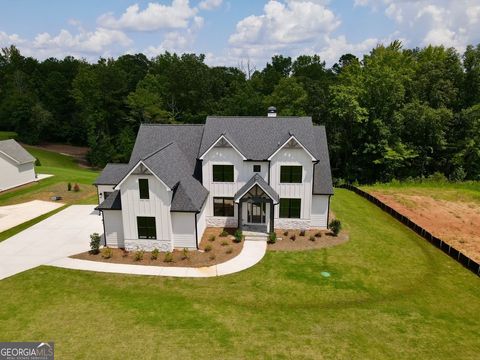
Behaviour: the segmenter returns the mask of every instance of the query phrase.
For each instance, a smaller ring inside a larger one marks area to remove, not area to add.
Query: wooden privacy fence
[[[432,234],[428,231],[397,211],[374,196],[354,186],[346,184],[338,187],[343,188],[353,191],[371,202],[414,231],[433,245],[438,248],[478,276],[480,276],[480,264],[470,258],[457,249]]]

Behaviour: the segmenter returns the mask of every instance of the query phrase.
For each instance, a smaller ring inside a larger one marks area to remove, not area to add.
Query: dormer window
[[[138,180],[139,188],[139,195],[140,199],[149,199],[149,186],[148,179],[140,179]]]
[[[234,180],[234,166],[232,165],[213,165],[213,182],[233,182]]]
[[[302,183],[302,166],[281,166],[280,183]]]
[[[262,172],[261,171],[261,165],[253,165],[253,172],[258,173]]]

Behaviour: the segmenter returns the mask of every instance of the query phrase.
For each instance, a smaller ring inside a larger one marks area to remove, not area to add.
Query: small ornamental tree
[[[74,192],[79,192],[80,191],[80,187],[79,187],[78,183],[75,183],[75,184],[73,188]]]
[[[90,253],[93,254],[99,254],[101,236],[98,233],[94,233],[90,235]]]
[[[67,185],[67,190],[70,191],[72,190],[72,184],[69,182]]]
[[[341,221],[337,219],[334,219],[330,222],[329,227],[332,232],[334,236],[337,236],[339,233],[342,227]]]

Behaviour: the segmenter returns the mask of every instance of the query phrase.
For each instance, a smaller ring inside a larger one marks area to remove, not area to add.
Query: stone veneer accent
[[[274,220],[274,227],[280,229],[309,229],[310,227],[310,220],[300,219],[292,219],[278,218]]]
[[[207,227],[224,227],[237,228],[238,226],[237,218],[233,217],[206,217],[206,223]]]
[[[140,239],[136,240],[125,240],[125,249],[131,251],[139,250],[150,251],[154,250],[155,248],[161,251],[172,251],[172,246],[171,241],[167,240],[155,240]]]

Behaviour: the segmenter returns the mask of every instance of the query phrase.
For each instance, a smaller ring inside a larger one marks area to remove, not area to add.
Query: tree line
[[[454,49],[438,46],[410,49],[404,49],[398,40],[386,46],[379,45],[361,59],[349,54],[343,55],[331,68],[317,55],[304,55],[294,58],[277,55],[263,68],[207,66],[204,55],[164,53],[150,60],[144,54],[124,55],[116,59],[100,59],[94,64],[71,57],[62,59],[50,58],[43,61],[23,56],[15,46],[3,48],[0,54],[0,129],[17,131],[20,141],[31,144],[47,141],[90,146],[88,158],[92,165],[101,167],[108,162],[128,162],[140,123],[203,123],[207,115],[266,115],[267,106],[276,105],[279,115],[311,115],[314,123],[326,125],[332,168],[335,179],[362,183],[424,177],[440,172],[452,180],[480,180],[480,45],[467,47],[462,55]]]

